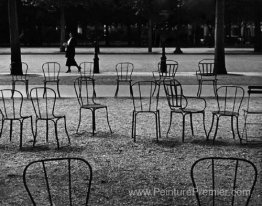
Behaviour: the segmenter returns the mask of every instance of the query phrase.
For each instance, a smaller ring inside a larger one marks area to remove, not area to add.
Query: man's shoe
[[[71,70],[67,70],[69,71],[66,71],[66,73],[71,73]]]

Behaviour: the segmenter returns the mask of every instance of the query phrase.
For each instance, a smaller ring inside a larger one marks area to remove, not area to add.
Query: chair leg
[[[25,83],[25,86],[27,98],[29,98],[29,92],[28,79]]]
[[[159,133],[158,128],[158,117],[157,113],[158,112],[154,113],[155,117],[155,121],[156,131],[156,137],[158,143],[158,131]]]
[[[46,142],[48,142],[48,138],[49,130],[49,124],[47,119],[46,122]]]
[[[136,119],[137,113],[135,111],[134,116],[134,142],[136,142]]]
[[[213,81],[213,86],[215,97],[217,96],[217,91],[216,93],[217,89],[217,81],[215,81],[217,80]]]
[[[198,82],[198,86],[197,97],[200,97],[201,96],[202,88],[202,81],[199,80]]]
[[[193,124],[193,120],[192,116],[193,116],[191,112],[190,115],[190,122],[191,128],[192,136],[194,136],[194,131]]]
[[[55,132],[55,136],[57,143],[57,149],[59,149],[59,143],[58,136],[57,125],[57,121],[52,121],[54,122]]]
[[[81,111],[82,111],[80,107],[79,112],[79,121],[78,126],[76,132],[77,134],[80,126],[81,120]]]
[[[20,125],[20,150],[22,147],[22,141],[23,127],[23,121],[25,120],[21,120],[21,122],[19,119]]]
[[[64,115],[64,124],[65,130],[68,140],[69,144],[71,144],[70,139],[67,128],[66,121],[66,117]]]
[[[36,120],[35,127],[36,127],[35,130],[34,139],[33,144],[33,148],[35,146],[37,134],[37,126],[38,120]]]
[[[239,120],[238,116],[236,116],[236,120],[237,132],[238,136],[240,140],[241,145],[242,144],[242,140],[239,129]]]
[[[235,138],[234,128],[233,124],[234,124],[233,120],[234,116],[231,116],[231,127],[233,138],[234,140]]]
[[[95,109],[91,110],[92,112],[92,135],[94,136],[96,130],[96,126],[95,115]]]
[[[132,117],[132,125],[131,138],[134,138],[134,114],[135,112],[133,110]]]
[[[170,115],[170,119],[169,126],[166,136],[168,139],[168,135],[169,133],[171,128],[172,118],[173,116],[173,112],[171,110]]]
[[[158,117],[158,126],[159,134],[159,138],[161,138],[161,131],[160,118],[160,111],[157,111]]]
[[[201,113],[203,114],[203,126],[206,137],[207,139],[207,133],[205,123],[205,112]]]
[[[92,79],[92,83],[94,88],[93,88],[94,90],[93,94],[96,99],[97,94],[96,96],[95,85],[95,81],[96,80]]]
[[[15,81],[12,81],[12,93],[11,98],[13,98],[15,87]]]
[[[185,116],[187,115],[183,114],[182,115],[182,142],[184,142],[185,134]]]
[[[58,97],[61,98],[59,87],[59,82],[57,82],[57,87]]]
[[[107,107],[105,108],[106,110],[106,116],[109,129],[111,134],[113,133],[109,122],[108,111]]]
[[[1,127],[0,134],[0,138],[2,135],[4,125],[4,121],[6,120],[2,119]]]
[[[119,88],[119,81],[117,81],[117,87],[115,93],[115,97],[117,97]]]
[[[46,92],[46,84],[48,83],[44,82],[44,87],[43,98],[45,96]]]
[[[217,119],[215,133],[213,139],[213,145],[215,143],[215,139],[217,134],[219,122],[219,118],[221,117],[217,116]]]
[[[214,121],[214,116],[216,115],[212,114],[212,120],[211,124],[210,129],[207,136],[207,142],[209,139],[210,133],[212,132]]]
[[[13,124],[13,120],[10,120],[10,141],[12,141],[12,136]]]
[[[33,123],[33,119],[31,115],[30,117],[31,127],[31,131],[34,138],[34,136]]]
[[[131,80],[129,83],[130,93],[130,97],[132,97],[133,93],[132,84]]]

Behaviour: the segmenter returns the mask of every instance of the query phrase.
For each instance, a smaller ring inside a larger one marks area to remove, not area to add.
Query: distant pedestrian
[[[67,57],[66,66],[68,67],[68,71],[67,69],[66,73],[70,73],[71,72],[71,68],[69,67],[73,66],[76,66],[78,68],[78,72],[80,72],[81,68],[76,62],[75,59],[75,51],[76,41],[74,37],[72,32],[70,32],[69,35],[69,40],[64,44],[66,48],[66,59]]]

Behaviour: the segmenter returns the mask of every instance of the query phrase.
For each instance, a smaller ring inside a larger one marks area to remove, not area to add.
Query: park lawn
[[[174,120],[169,138],[165,138],[169,120],[169,109],[165,99],[161,98],[159,104],[162,136],[159,142],[156,142],[153,116],[139,117],[137,128],[138,137],[135,144],[131,138],[132,100],[127,98],[99,98],[98,102],[108,105],[110,123],[114,133],[110,134],[106,123],[105,114],[99,110],[97,114],[97,132],[96,136],[91,136],[90,113],[85,111],[80,135],[75,133],[78,121],[78,105],[76,99],[64,98],[57,101],[56,108],[58,114],[66,114],[67,120],[67,127],[72,141],[69,147],[63,128],[63,124],[59,124],[59,135],[62,147],[60,151],[56,149],[56,143],[54,137],[54,131],[50,128],[49,143],[45,143],[45,124],[40,124],[39,134],[35,148],[32,148],[32,137],[29,124],[25,124],[23,143],[23,149],[19,151],[19,128],[15,123],[13,135],[13,141],[9,143],[9,127],[6,123],[0,142],[0,205],[30,205],[30,200],[23,185],[23,171],[26,165],[32,161],[45,158],[66,157],[80,157],[86,159],[91,165],[93,169],[93,179],[90,197],[89,205],[196,205],[195,197],[191,195],[161,195],[158,191],[162,190],[175,189],[181,191],[186,191],[192,189],[190,174],[190,168],[197,159],[210,156],[238,157],[250,160],[255,164],[258,170],[258,179],[251,200],[251,205],[261,205],[262,180],[261,163],[262,156],[261,144],[240,145],[237,137],[233,140],[228,118],[221,118],[216,145],[211,142],[206,142],[201,119],[197,115],[194,119],[195,136],[192,138],[189,122],[187,118],[185,143],[181,143],[181,116],[177,116]],[[211,111],[216,108],[215,100],[207,97],[206,125],[209,130],[211,122]],[[150,195],[131,195],[130,191],[139,189],[147,189],[156,194]],[[25,100],[23,110],[24,114],[33,114],[30,100]],[[240,128],[243,128],[243,113],[241,113]],[[261,98],[257,98],[256,103],[261,102]],[[245,98],[244,107],[246,103]]]

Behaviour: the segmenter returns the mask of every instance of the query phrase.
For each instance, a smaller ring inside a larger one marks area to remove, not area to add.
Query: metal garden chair
[[[42,68],[44,76],[44,81],[43,79],[44,84],[44,88],[46,88],[48,82],[49,83],[56,83],[57,87],[57,91],[59,99],[61,97],[60,94],[59,86],[60,78],[59,80],[60,68],[60,64],[56,62],[47,62],[42,65]]]
[[[131,92],[132,86],[131,88],[132,80],[132,74],[134,69],[134,65],[132,63],[128,62],[120,62],[122,63],[118,63],[115,67],[117,75],[117,87],[115,93],[115,97],[117,97],[119,89],[120,82],[121,83],[128,83],[130,88],[130,94]]]
[[[179,66],[177,61],[171,60],[166,60],[166,65],[165,63],[166,68],[166,72],[162,72],[161,69],[161,62],[158,63],[158,71],[154,72],[153,73],[153,77],[155,81],[160,81],[160,83],[163,81],[167,80],[171,80],[174,79],[178,69],[178,65]]]
[[[188,114],[190,117],[190,122],[192,135],[194,136],[193,123],[193,114],[202,114],[203,118],[203,126],[205,133],[206,136],[207,134],[205,126],[205,116],[206,100],[202,98],[198,97],[186,97],[183,95],[183,91],[182,86],[179,81],[178,81],[174,79],[172,80],[168,80],[164,81],[164,86],[165,92],[169,107],[170,107],[170,120],[169,127],[167,132],[167,136],[170,131],[173,115],[173,113],[180,114],[182,115],[182,126],[183,124],[182,133],[182,142],[184,142],[185,130],[185,119]],[[199,104],[194,104],[190,101],[188,100],[194,100],[198,101],[201,106],[199,106]]]
[[[203,82],[212,82],[213,84],[213,88],[215,96],[216,96],[217,82],[217,76],[215,72],[214,71],[214,59],[202,59],[198,64],[198,71],[196,71],[196,74],[198,82],[198,87],[197,96],[200,97],[202,92],[202,88]]]
[[[216,117],[216,125],[213,141],[214,144],[217,133],[220,117],[224,116],[227,117],[231,117],[231,126],[233,137],[235,140],[234,125],[234,118],[235,116],[236,120],[237,133],[241,143],[241,138],[239,130],[239,111],[241,107],[244,96],[244,90],[242,87],[236,86],[221,86],[216,90],[217,109],[216,111],[212,111],[212,121],[210,130],[207,136],[207,140],[208,140],[211,132],[212,131],[215,117]]]
[[[136,139],[136,123],[137,115],[141,113],[150,113],[154,114],[155,118],[156,130],[156,134],[157,142],[160,137],[161,139],[160,122],[160,112],[158,108],[159,92],[159,85],[157,82],[153,81],[140,81],[133,84],[132,83],[132,88],[131,93],[133,101],[133,106],[134,106],[132,118],[132,139],[133,137],[135,143]]]
[[[91,78],[87,77],[79,77],[74,81],[74,85],[75,91],[79,105],[80,105],[79,112],[79,121],[77,129],[77,134],[81,123],[82,113],[82,109],[87,109],[91,111],[92,113],[92,134],[94,135],[96,128],[95,112],[99,109],[105,109],[106,113],[107,122],[109,127],[110,132],[112,133],[112,131],[109,122],[108,114],[108,110],[106,105],[99,104],[95,102],[95,93],[94,86],[95,88],[94,82]]]
[[[29,92],[28,83],[29,81],[27,76],[28,68],[28,64],[24,62],[22,62],[22,73],[24,74],[20,75],[12,75],[12,89],[15,90],[15,86],[17,82],[21,82],[25,84],[25,89],[27,97],[28,99],[29,97]],[[11,69],[11,66],[10,67]]]
[[[261,122],[262,115],[262,106],[261,102],[260,102],[256,104],[254,103],[258,101],[255,101],[256,97],[260,96],[261,98],[262,90],[262,86],[248,86],[248,98],[247,107],[244,111],[244,124],[242,140],[244,140],[247,142],[261,142],[261,136],[262,138],[260,127],[261,129],[262,121]],[[253,134],[251,137],[250,132],[248,135],[248,130],[249,132],[252,130]]]
[[[81,158],[55,158],[51,159],[46,159],[34,161],[29,163],[25,168],[23,174],[23,183],[33,205],[65,205],[88,205],[91,187],[92,177],[92,168],[90,164],[85,160]]]
[[[92,80],[94,83],[95,86],[94,70],[94,62],[81,62],[79,66],[81,67],[80,74],[81,77],[87,77],[91,79],[92,79]],[[94,93],[94,94],[96,98],[96,93]]]
[[[191,177],[198,206],[205,205],[219,205],[223,206],[230,205],[248,205],[257,180],[257,169],[255,165],[250,161],[245,159],[239,158],[210,157],[209,157],[205,157],[207,158],[202,158],[195,161],[191,168]]]
[[[20,125],[20,148],[22,148],[22,142],[23,128],[23,124],[26,119],[30,119],[31,123],[31,129],[33,136],[34,134],[33,129],[32,116],[30,115],[26,115],[26,116],[22,114],[23,98],[23,97],[22,93],[16,90],[10,89],[2,89],[4,90],[0,90],[0,99],[1,97],[0,106],[0,110],[2,122],[1,120],[1,125],[0,138],[2,135],[4,124],[6,120],[10,121],[10,142],[12,139],[13,125],[13,121],[19,121]]]
[[[50,88],[44,87],[36,87],[31,89],[30,94],[31,100],[34,110],[36,116],[35,129],[35,134],[34,139],[33,146],[35,146],[38,129],[38,121],[45,121],[46,123],[46,140],[48,143],[49,121],[54,122],[55,136],[57,144],[57,148],[59,149],[58,128],[57,128],[59,119],[63,119],[64,120],[64,124],[65,132],[67,136],[69,144],[70,144],[70,140],[67,129],[66,122],[66,117],[67,116],[58,114],[60,115],[55,114],[56,94],[54,90]]]

